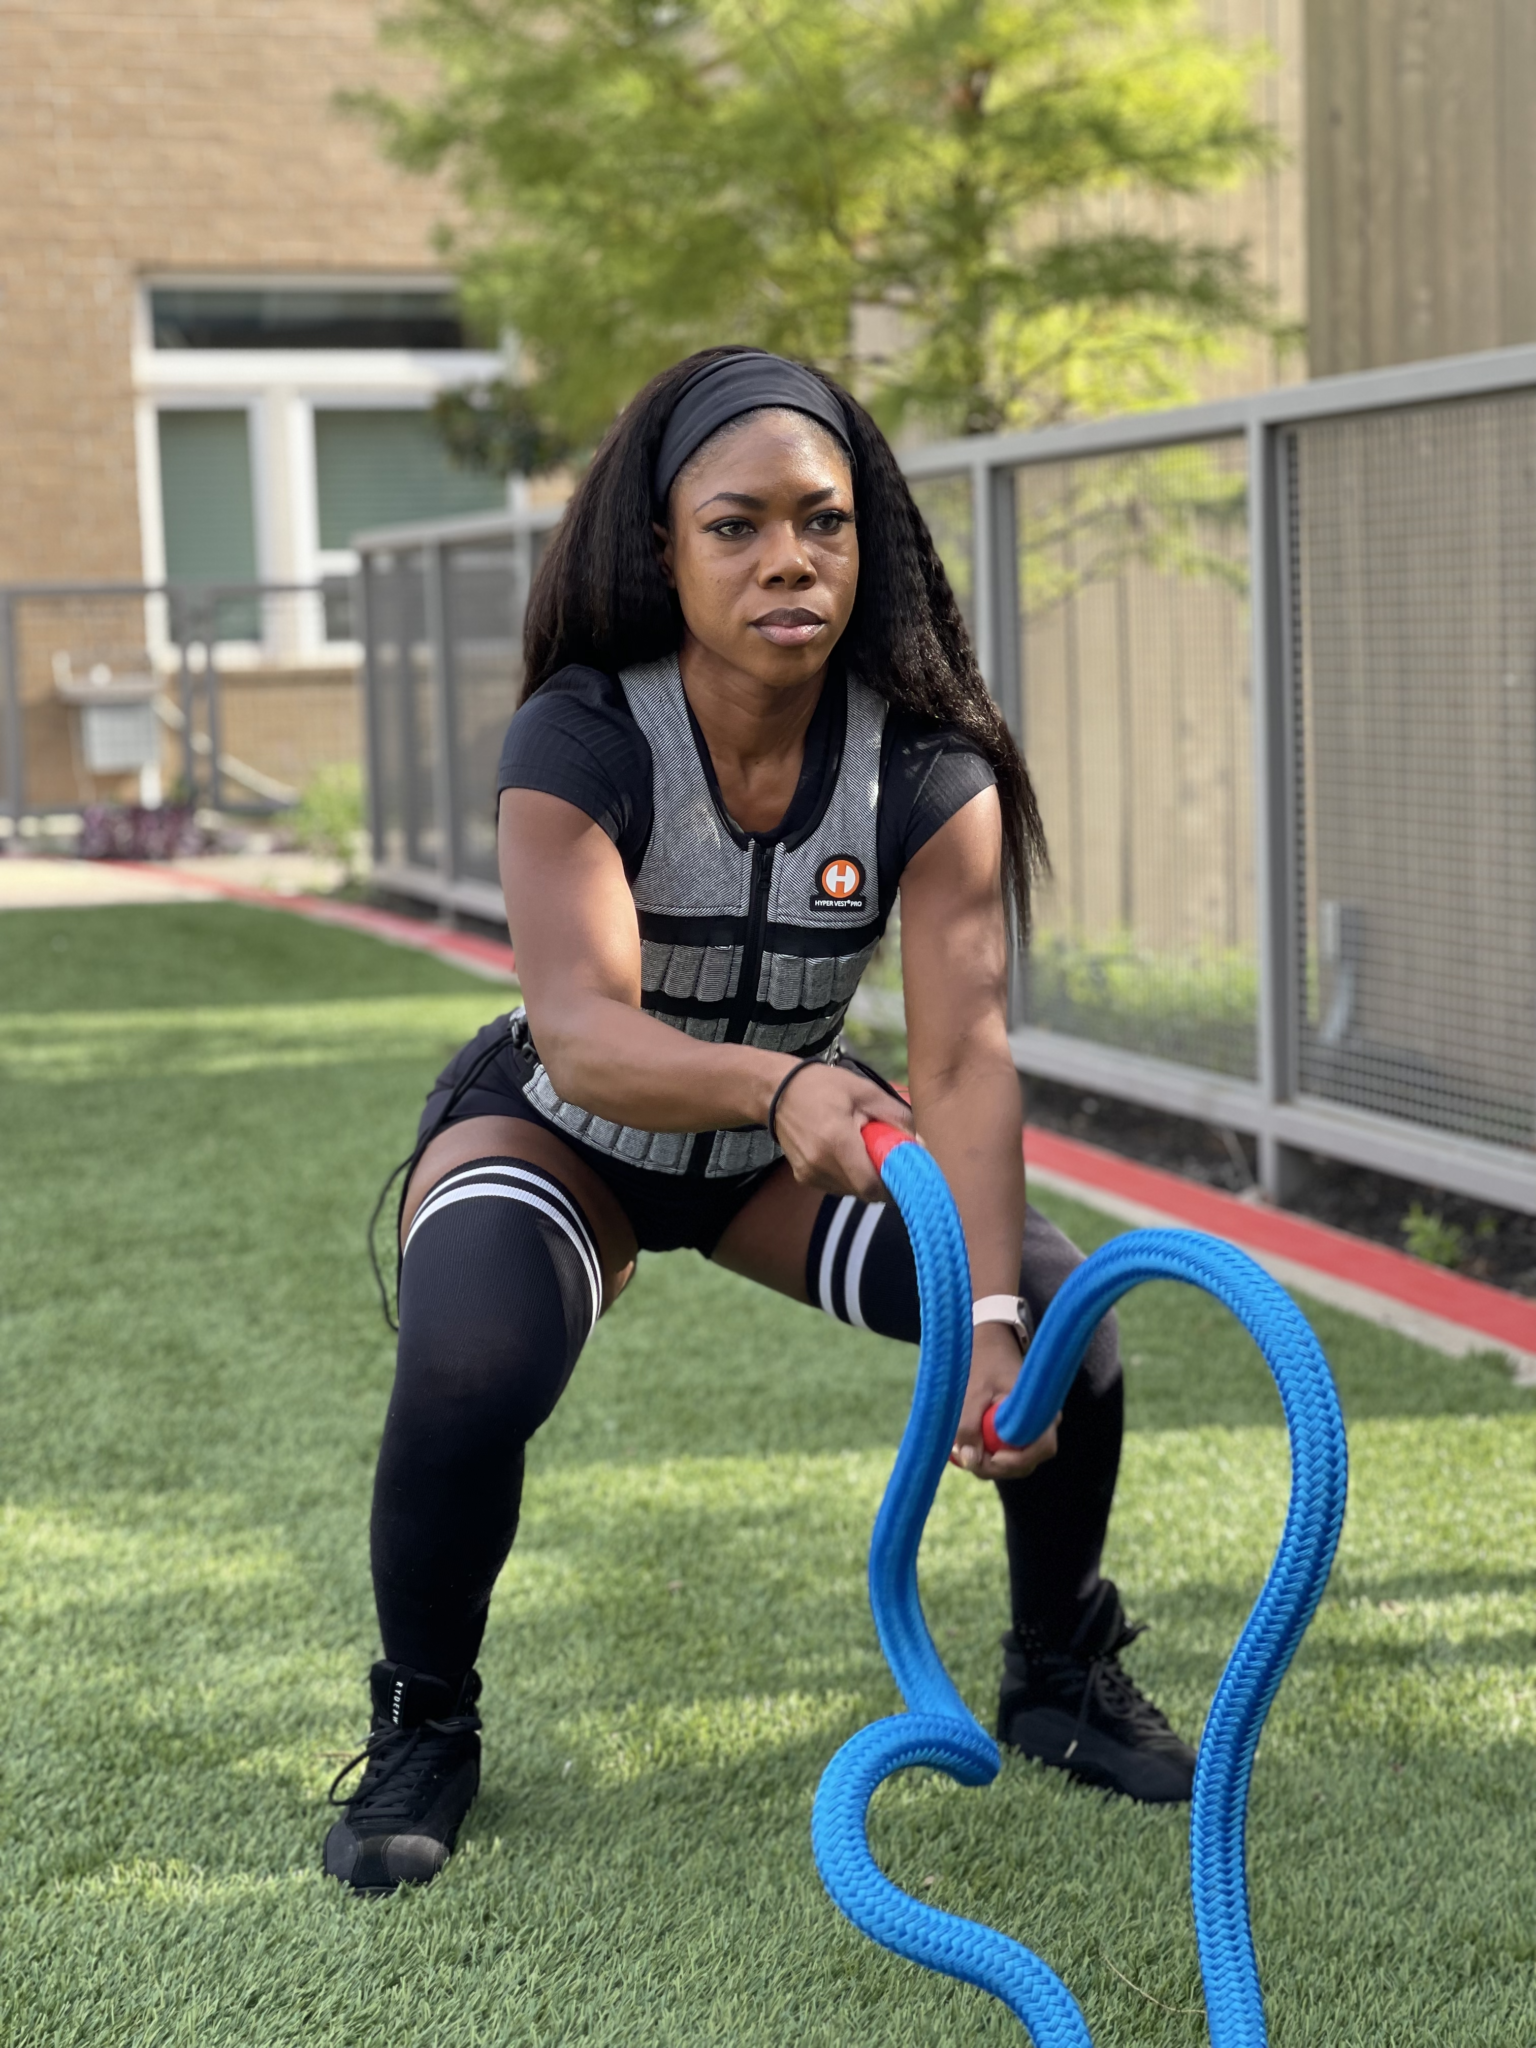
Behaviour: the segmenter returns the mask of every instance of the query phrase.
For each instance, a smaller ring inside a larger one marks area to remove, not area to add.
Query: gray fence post
[[[198,780],[194,739],[195,724],[194,682],[190,661],[192,622],[190,606],[184,591],[172,590],[169,594],[170,621],[173,641],[179,648],[179,706],[182,716],[182,771],[187,803],[195,810],[198,799]]]
[[[3,742],[4,764],[4,800],[11,819],[13,831],[18,829],[25,805],[26,785],[19,668],[14,602],[9,595],[0,594],[0,738]]]
[[[980,464],[975,471],[974,496],[981,517],[977,522],[975,611],[986,652],[979,657],[988,685],[1016,739],[1023,742],[1019,586],[1019,557],[1015,478],[1012,469]]]
[[[439,540],[425,548],[425,603],[427,635],[432,654],[433,676],[431,696],[434,760],[433,803],[438,829],[437,869],[443,888],[440,915],[449,917],[452,886],[457,876],[457,828],[455,730],[452,701],[453,681],[447,601],[445,547]]]
[[[211,629],[205,648],[204,684],[207,728],[210,745],[209,760],[209,807],[217,812],[223,809],[223,789],[220,762],[222,747],[222,714],[220,696],[220,681],[217,663],[215,630]]]
[[[379,727],[379,693],[373,620],[370,553],[362,550],[352,582],[353,628],[362,650],[360,677],[365,773],[365,800],[373,864],[381,865],[384,857],[381,775],[382,748]]]
[[[1295,1192],[1305,1170],[1305,1157],[1281,1141],[1274,1127],[1274,1111],[1293,1097],[1296,1073],[1297,967],[1299,957],[1291,662],[1287,619],[1289,498],[1280,462],[1285,430],[1254,418],[1246,428],[1248,495],[1258,968],[1257,1064],[1260,1094],[1260,1120],[1257,1138],[1259,1186],[1277,1204]]]
[[[1019,546],[1016,479],[1013,469],[979,462],[972,471],[973,509],[973,615],[976,622],[978,660],[989,687],[1021,749],[1024,741]],[[1028,953],[1015,945],[1011,948],[1007,1021],[1010,1029],[1028,1017]]]

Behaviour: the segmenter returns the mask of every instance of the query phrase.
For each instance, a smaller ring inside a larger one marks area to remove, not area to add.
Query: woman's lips
[[[782,608],[773,611],[752,622],[755,629],[774,644],[791,647],[807,643],[824,628],[825,622],[819,615],[803,608]]]

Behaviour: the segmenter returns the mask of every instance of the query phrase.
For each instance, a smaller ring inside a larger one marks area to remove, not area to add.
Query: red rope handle
[[[861,1135],[872,1163],[877,1171],[881,1171],[888,1156],[898,1145],[915,1142],[912,1135],[882,1121],[872,1120],[862,1127]]]

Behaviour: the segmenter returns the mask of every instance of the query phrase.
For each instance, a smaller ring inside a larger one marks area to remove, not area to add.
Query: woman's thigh
[[[798,1184],[786,1162],[782,1162],[738,1213],[712,1252],[713,1261],[804,1304],[809,1301],[806,1283],[806,1264],[811,1237],[824,1196],[822,1191]]]
[[[637,1242],[625,1213],[611,1190],[574,1149],[552,1133],[519,1118],[491,1116],[468,1117],[445,1127],[427,1145],[408,1182],[401,1220],[402,1244],[418,1209],[432,1188],[449,1173],[473,1161],[490,1158],[515,1158],[540,1168],[560,1182],[586,1215],[596,1240],[602,1271],[605,1311],[633,1276]]]

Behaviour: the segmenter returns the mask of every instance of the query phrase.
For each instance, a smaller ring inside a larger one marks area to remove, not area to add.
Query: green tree
[[[1274,157],[1275,137],[1248,110],[1260,50],[1227,46],[1201,28],[1186,0],[410,0],[386,32],[430,56],[434,82],[419,99],[354,94],[397,162],[449,175],[463,204],[463,225],[442,235],[472,321],[520,337],[526,381],[485,401],[485,449],[589,444],[644,378],[691,347],[733,339],[802,354],[851,379],[889,424],[974,433],[1179,396],[1192,363],[1240,330],[1273,329],[1272,309],[1248,273],[1245,251],[1152,231],[1150,200],[1228,186]],[[459,413],[459,445],[475,454],[475,420]]]

